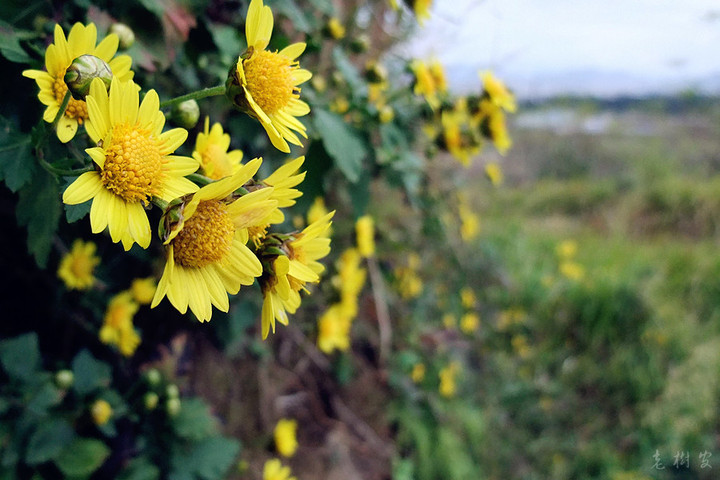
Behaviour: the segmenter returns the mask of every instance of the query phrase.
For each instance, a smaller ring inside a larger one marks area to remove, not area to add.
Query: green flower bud
[[[91,82],[95,78],[100,78],[109,90],[113,75],[108,64],[101,59],[92,55],[87,54],[76,57],[67,69],[64,78],[65,82],[74,99],[79,100],[84,100],[89,91]]]
[[[178,398],[179,396],[179,390],[176,384],[171,384],[167,386],[166,391],[167,396],[171,399],[174,398]]]
[[[74,375],[72,371],[67,369],[56,372],[55,377],[55,383],[57,387],[63,389],[67,389],[71,387],[74,381]]]
[[[143,398],[145,407],[148,411],[153,410],[157,407],[159,400],[159,398],[157,394],[153,392],[147,392]]]
[[[350,46],[350,50],[354,53],[364,53],[369,49],[370,45],[370,41],[369,37],[365,34],[360,34],[351,41]]]
[[[368,82],[373,83],[381,83],[387,80],[388,74],[386,68],[382,65],[371,59],[366,65],[365,72],[365,77]]]
[[[169,398],[166,403],[166,410],[168,415],[172,417],[176,416],[179,412],[181,408],[181,401],[177,398]]]
[[[154,368],[148,369],[145,374],[145,377],[149,385],[153,386],[157,386],[161,381],[162,377],[159,371]]]
[[[135,36],[133,31],[130,27],[125,24],[121,23],[115,23],[110,27],[110,32],[118,36],[119,40],[119,47],[121,50],[125,50],[129,48],[133,45],[135,40]]]
[[[174,123],[186,129],[193,129],[199,120],[200,112],[197,101],[193,99],[194,100],[188,100],[175,105],[171,111],[171,118]]]

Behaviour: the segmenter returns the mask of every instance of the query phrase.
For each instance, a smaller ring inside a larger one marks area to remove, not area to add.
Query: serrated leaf
[[[233,463],[240,449],[240,445],[237,440],[221,437],[212,437],[186,447],[175,449],[171,460],[171,467],[170,480],[180,480],[198,478],[204,480],[216,480],[222,478]]]
[[[200,398],[192,398],[182,401],[181,408],[178,414],[173,418],[172,423],[173,428],[178,436],[184,438],[192,440],[199,440],[213,435],[217,433],[217,421],[211,414],[207,405]]]
[[[47,422],[41,423],[31,436],[29,440],[25,457],[25,461],[31,465],[36,465],[47,461],[56,459],[65,446],[72,441],[75,432],[67,421],[58,419],[54,419]]]
[[[160,471],[158,467],[153,464],[145,457],[139,457],[134,459],[133,459],[121,473],[118,477],[118,480],[156,480],[160,478]]]
[[[53,236],[58,226],[61,210],[60,193],[56,179],[46,171],[42,170],[34,176],[31,183],[20,190],[16,212],[19,226],[27,226],[28,234],[27,238],[28,250],[34,257],[39,267],[45,268],[50,250]]]
[[[33,332],[10,339],[4,340],[0,343],[0,362],[7,373],[10,377],[18,380],[25,381],[29,380],[40,368],[41,359],[38,344],[37,335]]]
[[[16,192],[31,180],[35,167],[35,163],[31,153],[31,139],[30,135],[20,133],[10,121],[4,118],[0,117],[0,177],[4,179],[6,184],[11,191]]]
[[[28,32],[22,32],[15,29],[8,23],[0,21],[0,52],[9,61],[17,63],[29,63],[33,60],[31,58],[20,45],[19,40],[20,35],[28,37]]]
[[[368,155],[365,145],[356,132],[351,127],[347,125],[339,115],[317,108],[314,112],[314,121],[316,130],[321,136],[325,149],[333,159],[336,166],[352,184],[359,180],[364,158]]]
[[[111,451],[104,443],[96,439],[84,438],[77,438],[63,449],[55,462],[62,473],[69,477],[73,477],[88,476],[99,468],[103,463]]]
[[[69,223],[73,223],[85,217],[89,213],[92,203],[92,199],[80,204],[72,205],[64,204],[66,220]]]
[[[85,395],[98,388],[106,387],[110,384],[111,378],[111,370],[110,366],[94,358],[87,350],[83,350],[76,355],[72,362],[72,369],[74,377],[73,389],[80,395]]]

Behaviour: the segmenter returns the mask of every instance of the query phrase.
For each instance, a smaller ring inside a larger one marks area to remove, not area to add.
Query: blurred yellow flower
[[[113,410],[109,403],[102,399],[97,399],[93,404],[91,408],[91,415],[95,424],[101,426],[107,423],[113,414]]]
[[[45,122],[52,123],[58,112],[68,89],[64,80],[65,72],[76,58],[86,54],[92,55],[107,63],[114,77],[122,81],[132,80],[134,73],[130,70],[132,61],[129,55],[116,56],[119,40],[116,34],[110,34],[96,45],[97,29],[93,23],[86,25],[75,23],[66,39],[62,26],[56,24],[54,31],[54,42],[48,46],[45,55],[45,63],[47,71],[35,70],[26,70],[22,72],[23,76],[34,79],[40,88],[38,98],[47,108],[42,116]],[[63,143],[70,141],[76,134],[78,127],[88,119],[88,109],[85,101],[71,98],[57,125],[57,137]]]
[[[297,480],[297,478],[291,475],[291,471],[289,467],[283,465],[279,459],[272,459],[267,461],[264,465],[263,474],[263,480]]]
[[[128,357],[132,356],[142,340],[133,325],[133,318],[139,308],[139,304],[133,300],[132,292],[128,291],[124,291],[112,297],[107,307],[104,318],[104,322],[99,332],[99,337],[102,343],[116,346],[122,355]]]
[[[476,298],[473,289],[467,286],[466,286],[461,289],[460,293],[462,306],[467,309],[473,308],[476,302]]]
[[[230,135],[224,132],[221,123],[215,123],[210,129],[209,122],[209,117],[205,117],[204,132],[198,133],[192,157],[198,161],[204,175],[212,179],[217,180],[231,175],[237,172],[241,167],[241,162],[243,155],[242,150],[235,150],[228,152],[231,140]]]
[[[489,162],[485,167],[485,173],[490,181],[494,186],[498,186],[503,183],[504,178],[502,169],[498,164],[494,162]]]
[[[64,256],[60,262],[57,274],[61,278],[68,289],[86,290],[93,286],[96,280],[93,274],[95,267],[100,263],[100,258],[95,255],[96,249],[96,245],[92,242],[86,242],[79,239],[74,241],[70,251]]]
[[[457,388],[456,379],[460,371],[460,362],[454,361],[439,371],[440,382],[439,387],[439,392],[443,397],[450,398],[456,394]]]
[[[517,107],[516,101],[514,96],[501,81],[496,78],[491,71],[480,72],[480,75],[483,85],[484,92],[489,98],[492,103],[498,107],[508,112],[513,113],[516,111]]]
[[[333,17],[328,20],[326,27],[327,31],[331,37],[337,40],[342,39],[345,35],[345,28],[337,17]]]
[[[231,72],[226,83],[226,94],[240,110],[259,120],[275,147],[286,153],[291,152],[287,142],[297,145],[302,145],[294,131],[307,139],[306,128],[296,117],[303,116],[309,113],[310,107],[299,98],[299,85],[313,77],[310,71],[300,68],[296,59],[303,53],[306,47],[306,43],[293,43],[277,53],[266,50],[271,37],[274,23],[272,10],[260,0],[252,0],[248,9],[245,26],[248,51],[240,57]]]
[[[425,376],[426,370],[426,366],[422,363],[416,363],[413,367],[410,375],[411,379],[414,383],[418,383],[422,382]]]
[[[317,344],[319,349],[326,354],[330,354],[336,349],[342,351],[347,351],[350,346],[350,340],[349,336],[352,320],[347,311],[343,308],[342,304],[337,303],[332,305],[322,314],[318,320],[318,333]]]
[[[518,334],[513,336],[511,340],[511,344],[515,352],[519,357],[523,359],[527,359],[531,354],[531,350],[526,336],[522,334]]]
[[[307,223],[309,224],[313,223],[321,218],[330,212],[328,211],[323,197],[319,196],[314,200],[307,213]],[[327,232],[328,236],[332,236],[332,228],[330,227]]]
[[[395,115],[394,109],[388,105],[382,105],[379,109],[379,119],[381,123],[389,123],[394,119]]]
[[[460,325],[460,329],[465,333],[469,334],[474,332],[478,328],[480,323],[480,319],[479,315],[474,312],[469,312],[464,314],[461,318]]]
[[[464,204],[459,204],[459,215],[461,223],[460,228],[460,234],[463,241],[468,242],[476,238],[480,231],[480,218],[472,211],[468,205]]]
[[[133,280],[130,290],[135,301],[142,305],[149,304],[151,303],[155,293],[157,285],[155,280],[152,276],[147,278],[139,278]]]
[[[329,106],[330,110],[336,113],[343,114],[347,112],[350,108],[350,104],[346,97],[342,96],[336,98],[331,102]]]
[[[297,432],[297,421],[293,419],[287,419],[283,418],[278,421],[274,430],[274,440],[276,448],[279,454],[285,457],[292,457],[297,450],[298,444],[296,436]]]
[[[414,75],[414,84],[413,91],[415,95],[423,96],[430,106],[431,108],[436,109],[439,107],[439,101],[437,96],[438,90],[435,78],[431,71],[430,67],[423,60],[415,59],[411,61],[409,66]]]
[[[360,267],[362,257],[360,255],[358,250],[354,248],[346,249],[337,261],[337,270],[338,274],[333,278],[333,283],[340,294],[340,304],[343,315],[352,319],[357,315],[358,301],[358,297],[366,281],[366,270]]]
[[[584,276],[585,271],[582,265],[572,261],[564,261],[560,263],[559,268],[560,273],[567,278],[574,281],[580,281]]]
[[[424,25],[424,22],[430,18],[430,11],[432,4],[432,0],[413,0],[413,10],[418,21],[419,25]]]
[[[445,328],[450,329],[454,329],[457,325],[457,321],[455,316],[451,313],[445,313],[442,318],[442,322]]]
[[[374,234],[375,236],[374,221],[370,215],[365,215],[357,219],[355,226],[356,234],[356,239],[358,250],[362,257],[367,258],[373,256],[375,253],[375,249]]]
[[[577,253],[578,249],[578,245],[576,241],[572,239],[566,239],[561,242],[557,245],[555,250],[558,257],[563,260],[569,260],[575,257]]]
[[[433,58],[429,63],[429,69],[430,73],[433,78],[436,87],[436,91],[440,93],[447,93],[448,87],[444,68],[438,59]]]

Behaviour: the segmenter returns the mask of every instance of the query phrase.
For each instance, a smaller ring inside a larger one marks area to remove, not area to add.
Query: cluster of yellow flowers
[[[407,257],[407,265],[396,267],[394,272],[398,291],[401,297],[406,300],[416,298],[421,294],[423,287],[423,281],[419,274],[419,270],[421,266],[421,259],[417,253],[411,252]]]
[[[157,92],[149,89],[140,102],[140,86],[135,83],[129,55],[116,55],[119,37],[111,33],[97,45],[97,27],[75,23],[66,39],[63,29],[56,24],[53,43],[46,49],[45,62],[47,71],[27,70],[22,74],[37,81],[40,101],[47,106],[43,119],[56,127],[59,140],[69,142],[83,125],[92,145],[85,149],[92,165],[64,190],[63,202],[71,206],[90,201],[90,228],[95,234],[108,230],[112,240],[128,250],[135,244],[147,249],[153,239],[146,209],[153,205],[163,210],[158,231],[168,259],[151,303],[153,308],[166,296],[176,309],[184,314],[189,308],[200,321],[210,321],[213,307],[228,312],[229,296],[258,279],[263,293],[262,334],[264,339],[276,321],[287,325],[287,314],[295,312],[300,304],[299,293],[307,283],[318,282],[323,266],[317,261],[328,254],[330,240],[326,235],[334,212],[328,213],[302,231],[287,234],[267,233],[270,226],[285,221],[282,209],[291,206],[302,193],[294,188],[305,178],[299,171],[304,157],[290,161],[263,180],[253,179],[263,161],[260,157],[243,164],[241,150],[228,151],[231,140],[218,122],[212,125],[206,117],[204,131],[197,136],[192,157],[174,154],[189,136],[183,127],[164,131],[165,119]],[[299,85],[313,77],[310,72],[299,67],[297,59],[306,47],[304,43],[291,44],[278,52],[266,50],[273,31],[273,13],[261,0],[250,1],[245,28],[248,48],[231,70],[223,91],[238,109],[258,120],[277,149],[289,153],[289,144],[302,145],[299,136],[306,137],[305,126],[296,118],[309,113],[309,106],[299,98]],[[77,243],[58,273],[69,288],[85,289],[93,284],[94,246]],[[135,311],[123,293],[112,300],[109,312],[125,311],[108,316],[130,318]],[[104,341],[120,344],[123,352],[134,350],[134,340],[118,340],[108,332],[121,332],[120,327],[106,318]]]
[[[140,278],[133,281],[130,289],[119,293],[112,297],[107,307],[103,324],[99,332],[99,337],[102,343],[113,345],[117,347],[121,354],[127,357],[132,356],[141,341],[140,335],[133,325],[133,319],[140,306],[150,304],[156,289],[156,284],[154,278]]]
[[[584,278],[585,271],[582,265],[576,262],[575,258],[578,248],[577,241],[570,239],[559,242],[556,248],[556,252],[558,259],[558,269],[561,275],[570,280],[578,281]]]

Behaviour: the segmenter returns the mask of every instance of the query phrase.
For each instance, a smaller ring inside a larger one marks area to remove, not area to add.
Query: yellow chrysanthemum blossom
[[[430,67],[424,62],[418,59],[414,59],[410,64],[410,68],[413,73],[415,78],[413,90],[414,94],[423,96],[431,107],[431,108],[436,109],[439,105],[439,101],[437,95],[438,90],[435,78],[431,71]]]
[[[101,426],[105,424],[109,421],[113,414],[113,409],[107,401],[102,399],[97,399],[93,404],[91,408],[91,414],[93,421],[96,425]]]
[[[506,124],[505,115],[499,107],[493,105],[492,108],[488,108],[484,109],[487,113],[486,119],[488,132],[491,139],[496,148],[501,155],[505,155],[512,145],[512,140],[509,134]]]
[[[443,94],[447,93],[448,89],[447,81],[444,68],[438,59],[434,58],[429,61],[428,66],[430,74],[434,81],[437,92]]]
[[[564,261],[560,263],[559,268],[560,273],[568,279],[570,280],[577,281],[582,280],[584,277],[585,271],[582,265],[576,262],[572,261]]]
[[[480,145],[473,139],[468,136],[466,130],[468,126],[466,113],[460,111],[446,111],[441,113],[441,122],[444,146],[450,154],[464,165],[469,166],[471,157],[480,153]]]
[[[139,304],[133,300],[131,291],[124,291],[114,296],[108,305],[105,315],[103,325],[99,332],[99,337],[102,343],[115,345],[123,356],[129,357],[133,355],[141,341],[139,334],[135,329],[132,321],[134,316],[139,308]]]
[[[423,381],[425,377],[426,369],[425,365],[422,363],[416,363],[413,367],[410,376],[412,381],[417,384]]]
[[[496,78],[490,71],[484,71],[480,75],[483,85],[484,92],[489,97],[493,104],[506,111],[512,113],[516,112],[517,106],[516,101],[514,96],[501,81]]]
[[[42,118],[50,124],[57,115],[68,88],[64,80],[65,73],[75,58],[88,54],[99,58],[108,64],[114,77],[123,81],[132,80],[134,73],[130,70],[132,61],[130,55],[120,55],[115,57],[118,47],[118,37],[114,34],[107,35],[97,46],[97,28],[92,22],[86,26],[77,22],[72,28],[67,39],[61,26],[56,24],[54,32],[54,42],[48,46],[45,55],[46,71],[36,70],[24,70],[23,76],[34,79],[40,88],[39,99],[47,107]],[[71,98],[65,111],[57,125],[57,135],[59,140],[65,144],[75,136],[79,124],[83,124],[88,119],[88,109],[85,101]]]
[[[511,344],[515,352],[519,357],[523,359],[527,359],[531,354],[532,350],[528,343],[527,337],[523,334],[519,334],[513,336],[511,340]]]
[[[263,472],[263,480],[297,480],[297,478],[291,475],[291,471],[289,467],[283,465],[279,459],[272,459],[267,461],[264,465]]]
[[[480,218],[471,209],[467,204],[459,204],[459,216],[461,224],[460,227],[460,234],[463,241],[468,242],[476,238],[480,231]]]
[[[198,161],[204,175],[212,179],[217,180],[235,174],[241,167],[241,162],[243,155],[242,150],[236,150],[228,151],[231,140],[229,134],[224,133],[221,123],[215,123],[210,129],[209,122],[209,117],[205,117],[204,132],[198,133],[192,157]]]
[[[283,418],[278,421],[273,432],[274,440],[276,448],[279,454],[285,457],[292,457],[295,453],[298,447],[297,436],[297,429],[298,425],[296,420]]]
[[[61,260],[57,273],[59,278],[62,279],[68,289],[86,290],[93,286],[96,280],[93,274],[94,268],[100,263],[100,258],[95,255],[96,249],[96,245],[92,242],[85,242],[78,239],[73,242],[71,250]]]
[[[270,198],[277,200],[277,208],[273,210],[266,222],[270,224],[284,223],[285,217],[281,209],[290,207],[296,204],[296,199],[302,196],[302,192],[295,187],[303,181],[307,172],[298,173],[306,157],[302,156],[287,162],[260,183],[275,188]]]
[[[312,223],[324,216],[329,212],[326,207],[323,197],[319,196],[314,199],[312,206],[308,209],[307,216],[307,220],[308,224]]]
[[[290,152],[288,142],[297,145],[302,145],[295,132],[306,138],[306,128],[296,117],[306,115],[310,110],[309,106],[299,99],[300,85],[312,77],[311,72],[300,68],[296,59],[302,54],[306,47],[306,43],[293,43],[277,53],[265,50],[269,43],[273,28],[273,15],[271,9],[263,4],[263,0],[252,0],[249,6],[246,21],[246,34],[248,49],[238,60],[235,68],[231,70],[227,83],[227,95],[239,109],[258,119],[275,147],[284,152]]]
[[[490,181],[494,186],[498,186],[503,183],[504,178],[502,169],[498,164],[494,162],[489,162],[485,167],[485,173]]]
[[[468,312],[461,317],[460,325],[460,329],[465,333],[469,334],[475,331],[479,327],[480,323],[480,319],[479,315],[473,312]]]
[[[242,285],[251,285],[262,273],[262,264],[246,245],[249,237],[248,229],[254,227],[276,207],[277,201],[269,198],[274,191],[270,186],[236,198],[233,194],[257,173],[262,160],[254,159],[246,164],[234,175],[204,186],[186,201],[169,207],[164,220],[168,225],[165,231],[164,243],[167,251],[167,261],[151,305],[153,309],[165,296],[178,311],[185,313],[188,308],[202,322],[211,320],[213,306],[226,313],[230,307],[227,293],[236,294]]]
[[[461,303],[463,307],[469,309],[474,307],[476,302],[476,297],[474,292],[471,287],[465,286],[460,291]]]
[[[346,32],[345,28],[337,17],[333,17],[328,20],[326,25],[326,29],[331,37],[337,40],[344,38]]]
[[[418,297],[422,291],[423,287],[423,282],[421,277],[419,276],[418,271],[421,265],[421,259],[415,252],[411,252],[408,256],[408,262],[407,266],[401,266],[396,268],[395,273],[398,290],[402,298],[407,300]]]
[[[288,313],[294,313],[300,305],[301,301],[299,291],[305,289],[305,284],[319,282],[319,274],[323,272],[325,267],[317,261],[326,256],[330,251],[330,238],[325,235],[331,224],[331,219],[335,212],[333,211],[307,227],[300,233],[289,235],[278,248],[283,251],[283,255],[276,256],[272,261],[272,271],[266,271],[261,280],[261,285],[264,297],[262,312],[262,339],[267,338],[270,330],[274,333],[276,320],[282,324],[287,325],[288,321]]]
[[[456,328],[457,324],[456,316],[451,313],[445,313],[442,318],[442,322],[444,327],[448,329],[452,329]]]
[[[138,90],[133,82],[123,83],[114,78],[108,95],[102,80],[96,79],[92,82],[87,101],[89,117],[86,128],[90,138],[99,145],[85,150],[99,168],[94,171],[82,174],[63,193],[63,202],[70,205],[79,204],[91,199],[90,222],[93,233],[99,233],[108,228],[113,242],[121,242],[127,251],[137,242],[142,248],[148,248],[151,238],[151,230],[144,207],[153,195],[167,201],[196,190],[198,186],[183,177],[196,171],[198,166],[197,160],[172,154],[186,139],[187,131],[179,127],[162,133],[165,118],[159,107],[158,94],[150,89],[139,106]]]
[[[432,0],[413,0],[413,10],[417,19],[419,24],[423,25],[425,21],[430,18],[430,11],[432,4]]]
[[[352,319],[357,315],[358,305],[358,297],[365,283],[367,273],[365,269],[360,267],[362,258],[358,250],[354,248],[349,248],[343,252],[337,262],[337,274],[333,279],[333,284],[340,293],[340,304],[343,314]]]
[[[559,243],[556,247],[556,252],[557,256],[561,259],[568,260],[574,258],[577,253],[578,249],[578,245],[576,241],[572,239],[566,239]]]
[[[356,234],[356,242],[360,255],[365,258],[372,257],[375,253],[375,244],[374,239],[375,231],[373,218],[369,215],[365,215],[357,219],[355,226]]]
[[[155,279],[151,277],[146,278],[137,278],[132,282],[130,290],[135,301],[142,305],[150,304],[154,296],[157,285]]]
[[[450,398],[454,396],[457,390],[456,379],[461,369],[459,362],[454,361],[439,371],[440,382],[439,387],[439,392],[443,397]]]
[[[342,303],[337,303],[330,306],[318,319],[318,333],[317,344],[319,349],[326,354],[330,354],[336,349],[342,351],[347,351],[350,346],[350,332],[352,320]]]

